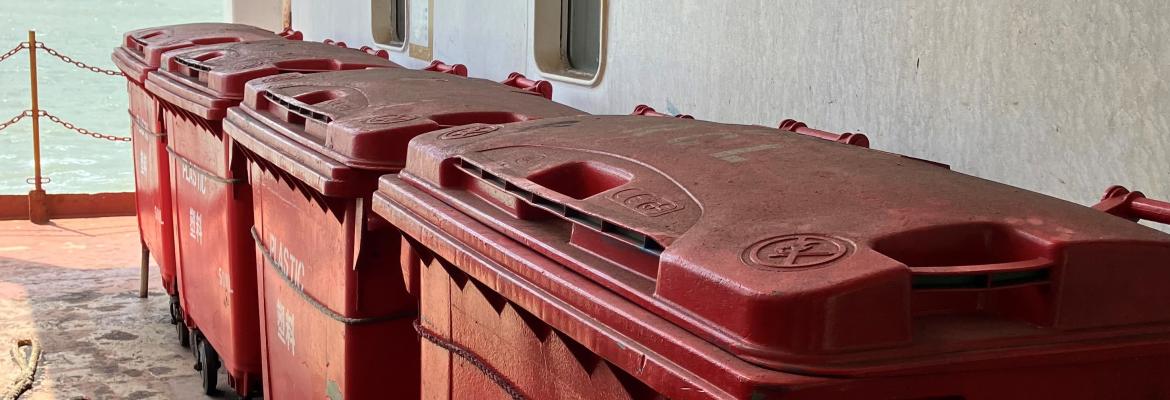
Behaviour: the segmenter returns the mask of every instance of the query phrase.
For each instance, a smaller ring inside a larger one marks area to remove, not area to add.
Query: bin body
[[[133,135],[132,150],[134,159],[136,212],[142,242],[159,266],[163,288],[171,296],[177,296],[176,267],[174,253],[173,223],[171,209],[171,191],[168,155],[166,150],[167,142],[165,134],[152,130],[136,118],[132,117],[132,131]],[[130,83],[130,87],[141,89],[138,85]]]
[[[410,238],[400,267],[419,278],[420,332],[429,344],[422,347],[424,398],[461,398],[485,391],[501,397],[517,392],[535,398],[574,398],[582,386],[614,398],[954,398],[981,399],[1047,397],[1072,398],[1158,398],[1170,395],[1170,294],[1160,286],[1169,278],[1170,236],[1088,208],[957,173],[918,160],[768,129],[675,119],[601,116],[561,118],[491,127],[480,125],[427,133],[411,141],[407,166],[397,175],[383,177],[372,209]],[[550,363],[572,356],[577,371],[551,371]],[[541,384],[554,375],[558,385]]]
[[[230,385],[240,393],[245,394],[259,387],[260,377],[258,307],[255,295],[254,254],[250,245],[251,209],[251,193],[240,156],[233,153],[231,141],[215,128],[211,129],[193,116],[174,111],[164,111],[164,119],[172,135],[170,151],[178,251],[180,300],[186,325],[200,332],[216,351],[230,377]]]
[[[389,61],[359,52],[318,43],[278,39],[205,46],[165,54],[160,70],[149,74],[146,87],[162,100],[164,122],[171,136],[169,148],[174,181],[173,198],[176,217],[178,256],[182,267],[179,280],[181,301],[186,324],[199,331],[218,353],[236,391],[244,395],[261,387],[261,341],[254,244],[252,239],[253,201],[246,160],[222,128],[222,121],[227,109],[240,101],[246,80],[280,73],[284,67],[293,67],[300,71],[394,67]]]
[[[370,214],[370,200],[380,175],[395,172],[403,166],[406,143],[419,133],[442,128],[449,118],[525,120],[582,113],[497,83],[431,72],[392,69],[305,74],[286,74],[250,82],[242,106],[229,111],[224,128],[248,155],[255,208],[255,236],[263,315],[265,392],[274,398],[291,399],[343,398],[350,399],[384,398],[390,389],[395,397],[416,398],[418,387],[418,340],[412,325],[417,313],[417,302],[410,294],[398,265],[400,236],[396,228]],[[321,93],[329,93],[328,101],[321,101]]]
[[[140,234],[143,242],[159,266],[164,289],[172,296],[177,296],[174,228],[170,190],[169,157],[166,151],[167,140],[158,100],[143,87],[147,74],[158,69],[163,52],[214,42],[274,39],[279,37],[273,33],[245,25],[231,24],[186,24],[133,31],[124,35],[123,44],[114,51],[112,58],[115,64],[127,79],[127,87],[134,140],[132,146],[135,168],[135,197]]]
[[[417,340],[410,326],[416,314],[413,300],[407,297],[397,269],[381,268],[398,259],[397,247],[378,246],[373,243],[397,241],[398,233],[389,225],[375,226],[367,221],[369,203],[358,198],[322,198],[299,187],[278,169],[262,168],[259,163],[252,163],[251,172],[255,202],[257,269],[261,295],[265,392],[274,398],[297,399],[327,398],[339,394],[348,399],[377,398],[391,391],[408,399],[417,391]]]

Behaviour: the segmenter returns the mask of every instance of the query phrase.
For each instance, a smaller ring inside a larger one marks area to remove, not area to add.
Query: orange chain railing
[[[102,139],[115,142],[130,142],[132,138],[128,137],[103,134],[79,127],[74,124],[64,120],[59,117],[48,112],[46,110],[40,109],[35,115],[39,117],[44,117],[57,124],[76,133],[92,137],[96,139]],[[34,115],[33,110],[24,110],[19,114],[5,121],[0,122],[0,132],[26,118]]]
[[[37,223],[46,223],[48,219],[45,203],[46,196],[42,185],[51,181],[41,175],[40,138],[40,118],[44,117],[50,121],[76,133],[94,138],[117,142],[130,142],[131,137],[104,134],[80,127],[40,108],[39,104],[37,70],[37,52],[43,52],[77,68],[109,76],[123,76],[121,72],[93,66],[74,59],[36,40],[35,31],[28,31],[28,41],[20,43],[9,51],[0,54],[0,62],[4,62],[23,51],[28,51],[30,90],[30,108],[22,111],[17,115],[6,120],[0,120],[0,133],[27,118],[31,120],[32,130],[34,176],[26,180],[33,186],[33,190],[29,192],[30,220]]]

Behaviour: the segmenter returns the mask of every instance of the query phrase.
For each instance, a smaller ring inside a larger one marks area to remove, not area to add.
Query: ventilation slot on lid
[[[656,256],[666,249],[652,237],[617,223],[575,208],[567,204],[550,199],[522,188],[464,159],[458,159],[458,166],[473,177],[477,178],[506,193],[574,224],[590,228],[605,234],[609,237],[636,247],[641,250]],[[562,192],[573,183],[561,184],[560,190],[548,186],[529,177],[530,181],[567,196],[582,199],[628,182],[630,178],[622,176],[618,171],[610,170],[603,173],[607,178],[584,189],[576,189],[566,190],[569,194]],[[545,176],[547,182],[559,182],[563,180],[548,178],[554,175],[572,179],[574,174],[583,175],[583,170],[591,168],[606,170],[607,168],[589,163],[581,162],[567,164],[551,169],[563,171]]]
[[[331,117],[303,106],[302,104],[308,105],[316,104],[336,98],[338,98],[329,91],[317,91],[300,96],[295,100],[287,99],[275,94],[271,92],[265,92],[264,97],[274,104],[278,105],[294,115],[299,116],[301,120],[297,121],[290,117],[288,122],[297,123],[302,123],[307,119],[318,121],[326,124],[332,122]]]
[[[210,71],[211,67],[195,61],[179,57],[175,58],[176,62],[193,70],[200,71]]]
[[[144,39],[152,38],[160,35],[163,33],[160,31],[155,31],[144,35],[140,37],[130,36],[129,39],[134,43],[131,43],[131,48],[136,52],[141,54],[147,44]]]
[[[187,75],[191,77],[198,78],[201,72],[207,72],[211,70],[211,67],[203,63],[209,60],[218,58],[223,56],[223,52],[214,51],[210,52],[205,52],[193,57],[174,57],[175,62],[188,68]]]

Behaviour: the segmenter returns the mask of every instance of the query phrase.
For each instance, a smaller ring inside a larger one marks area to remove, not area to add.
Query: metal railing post
[[[38,224],[48,223],[49,219],[46,201],[46,195],[42,185],[39,120],[40,114],[38,92],[37,65],[36,56],[37,52],[36,31],[28,30],[28,46],[30,69],[31,116],[34,165],[33,190],[29,192],[29,217],[31,222]]]

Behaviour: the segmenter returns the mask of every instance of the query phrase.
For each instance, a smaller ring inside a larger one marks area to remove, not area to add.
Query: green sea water
[[[139,28],[190,22],[224,21],[224,0],[165,1],[161,0],[0,0],[0,54],[27,40],[27,29],[36,30],[39,41],[79,61],[106,69],[116,69],[110,59],[113,48],[119,44],[123,32]],[[42,156],[43,174],[53,180],[44,187],[49,193],[87,193],[132,191],[134,186],[130,143],[115,143],[79,135],[42,119]],[[40,107],[80,127],[107,134],[129,136],[129,120],[124,78],[107,76],[79,69],[41,52],[38,56]],[[24,181],[33,175],[31,125],[27,119],[0,132],[0,194],[25,194],[32,187]],[[28,54],[22,53],[0,63],[0,121],[6,121],[29,107]]]

